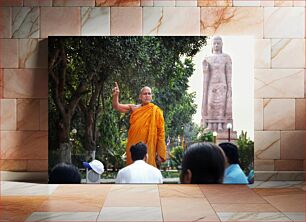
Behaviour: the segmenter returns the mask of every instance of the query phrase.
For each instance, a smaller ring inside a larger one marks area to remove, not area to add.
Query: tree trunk
[[[71,153],[72,147],[70,143],[68,142],[64,142],[66,143],[60,143],[60,162],[63,162],[71,164],[72,163],[71,158]]]
[[[89,152],[89,155],[92,161],[93,160],[95,159],[95,155],[96,151],[94,150],[89,150],[91,151],[87,151]]]

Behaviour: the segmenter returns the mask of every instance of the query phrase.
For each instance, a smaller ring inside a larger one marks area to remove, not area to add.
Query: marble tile
[[[27,183],[19,182],[5,181],[1,181],[1,197],[4,196],[32,196],[32,198],[37,196],[46,196],[52,194],[54,191],[59,185],[53,184],[43,184]]]
[[[203,198],[184,198],[172,196],[173,197],[161,198],[161,203],[163,214],[163,220],[166,221],[219,221],[219,220],[214,211],[207,200]]]
[[[305,10],[300,7],[264,7],[264,38],[304,38],[305,26]]]
[[[124,7],[135,6],[140,6],[140,0],[96,0],[96,6],[120,6]]]
[[[154,7],[174,7],[175,5],[176,0],[153,0],[153,3]]]
[[[148,7],[149,6],[153,6],[154,2],[154,0],[141,0],[140,4],[142,5],[140,6]]]
[[[177,185],[173,184],[169,185],[164,184],[162,185],[158,185],[159,191],[159,196],[162,198],[168,198],[172,197],[183,198],[202,198],[204,197],[203,194],[199,188],[198,185],[181,185],[183,184]]]
[[[0,48],[1,46],[0,55],[0,68],[18,68],[18,40],[12,39],[0,39]]]
[[[277,7],[283,7],[281,6],[285,7],[288,7],[293,6],[293,0],[274,0],[274,6]]]
[[[39,38],[39,18],[40,20],[39,14],[40,12],[38,7],[14,7],[12,10],[12,37],[15,38]]]
[[[271,40],[269,39],[257,39],[255,40],[255,44],[254,51],[255,49],[255,54],[254,59],[255,57],[254,66],[256,68],[271,68]]]
[[[201,7],[201,35],[251,35],[257,38],[263,38],[263,8],[257,7]]]
[[[143,10],[143,35],[186,35],[184,36],[192,35],[200,35],[200,24],[199,20],[200,16],[200,9],[195,7],[144,7]]]
[[[44,220],[51,221],[55,221],[53,222],[62,221],[89,221],[96,221],[97,218],[99,213],[97,212],[34,212],[25,220],[28,221],[46,221]]]
[[[95,6],[95,0],[53,0],[53,6],[63,6],[67,7],[68,6]]]
[[[97,196],[94,198],[89,198],[85,196],[83,197],[78,196],[74,196],[56,197],[52,196],[47,199],[49,200],[44,201],[37,211],[40,212],[81,212],[79,211],[86,212],[98,212],[100,211],[102,207],[105,199]]]
[[[255,159],[259,160],[264,159],[280,159],[280,132],[278,131],[255,131],[254,136],[254,147]]]
[[[3,97],[3,69],[0,69],[0,99],[4,98]]]
[[[4,88],[3,94],[5,98],[48,98],[48,74],[47,69],[4,69],[4,84],[3,88]]]
[[[231,6],[233,5],[232,0],[198,0],[198,6],[207,7],[215,6],[219,6],[220,8],[220,6],[224,7]]]
[[[40,37],[42,38],[46,38],[49,36],[61,35],[66,36],[72,35],[73,36],[77,35],[78,37],[80,34],[80,30],[81,26],[80,21],[80,8],[76,7],[42,7],[41,10],[41,22]],[[64,23],[61,21],[65,21]],[[60,25],[57,24],[62,24]]]
[[[304,68],[305,66],[305,40],[303,39],[272,39],[272,68]]]
[[[266,203],[266,201],[264,200],[257,194],[252,190],[247,187],[249,186],[243,185],[199,185],[199,186],[202,191],[204,195],[211,204],[241,204],[245,203],[249,204],[253,203],[254,204],[259,204]]]
[[[275,207],[282,212],[304,212],[305,208],[305,203],[304,198],[305,194],[303,190],[297,189],[271,189],[265,193],[267,193],[268,194],[264,195],[261,194],[266,201]]]
[[[304,182],[302,181],[255,181],[254,184],[248,186],[256,191],[256,188],[274,188],[272,189],[279,188],[291,188],[289,189],[297,188],[302,189],[304,186]],[[269,192],[270,192],[271,189],[265,189]]]
[[[264,99],[264,130],[290,130],[295,128],[295,103],[294,99]]]
[[[306,98],[306,69],[304,69],[304,98]]]
[[[255,69],[254,73],[255,77],[255,97],[258,98],[303,98],[304,94],[304,85],[303,81],[304,77],[304,69]]]
[[[184,7],[196,7],[198,3],[197,4],[197,0],[176,0],[175,2],[175,6]]]
[[[142,8],[140,7],[112,7],[111,10],[111,17],[110,24],[111,35],[141,35],[142,33]]]
[[[266,221],[264,222],[270,221],[274,221],[278,222],[283,221],[287,221],[287,222],[291,221],[290,219],[280,212],[241,212],[237,213],[229,212],[221,212],[223,213],[218,213],[218,215],[222,222],[225,221]]]
[[[40,106],[39,113],[40,111],[39,118],[39,129],[42,130],[48,130],[48,100],[40,100]]]
[[[261,160],[255,158],[254,163],[254,167],[255,171],[273,171],[274,169],[274,160],[263,160],[259,159]]]
[[[16,130],[17,125],[15,124],[17,123],[16,100],[14,99],[1,99],[0,102],[0,117],[1,115],[0,128],[2,130],[8,130],[6,131],[12,130]]]
[[[81,10],[81,35],[87,35],[85,36],[93,35],[95,36],[100,35],[110,35],[110,8],[108,7],[82,7]]]
[[[17,130],[39,130],[39,114],[40,102],[39,100],[27,99],[18,99],[17,102]]]
[[[1,140],[1,156],[5,159],[32,159],[34,154],[36,159],[48,159],[48,137],[47,132],[27,131],[0,131],[1,138],[6,138]]]
[[[24,7],[25,6],[52,6],[52,0],[23,0]]]
[[[255,172],[255,182],[256,180],[259,181],[303,181],[304,179],[304,175],[303,171],[263,171],[259,171]]]
[[[31,39],[20,39],[19,42],[19,68],[48,68],[48,42],[45,38],[45,40]]]
[[[275,170],[278,171],[303,171],[304,169],[304,161],[302,160],[275,160]]]
[[[304,130],[305,128],[305,123],[306,125],[305,118],[305,99],[296,99],[295,102],[295,129],[298,130]]]
[[[270,204],[266,203],[258,204],[249,204],[245,203],[247,204],[212,204],[213,209],[218,213],[225,212],[277,212],[278,210]]]
[[[293,0],[293,6],[298,7],[305,7],[306,6],[306,2],[303,0]]]
[[[261,1],[259,0],[233,0],[233,6],[236,7],[246,6],[250,7],[253,6],[260,7]]]
[[[27,169],[27,160],[9,160],[1,159],[0,162],[0,170],[3,171],[26,171]]]
[[[0,7],[0,30],[1,30],[0,34],[0,38],[10,38],[11,36],[11,19],[12,21],[11,14],[11,8],[9,7]]]
[[[104,206],[105,207],[160,207],[160,200],[157,185],[140,185],[142,186],[136,185],[114,185],[116,186],[112,186],[111,190],[108,194],[105,201]],[[134,198],[137,197],[137,199]]]
[[[281,158],[282,160],[287,159],[287,160],[294,159],[303,159],[306,157],[304,156],[305,142],[306,135],[305,131],[281,131],[281,141],[280,145],[281,149]]]
[[[2,221],[23,221],[34,211],[35,211],[42,201],[43,201],[48,198],[46,197],[26,197],[22,196],[16,197],[11,197],[1,196],[0,203],[0,212],[1,210],[0,219]]]
[[[261,6],[268,7],[273,7],[274,5],[274,0],[260,0],[261,2]]]
[[[257,188],[253,190],[261,196],[264,197],[272,197],[286,195],[290,196],[293,195],[303,194],[303,190],[300,188],[278,188],[276,187],[272,189],[267,189]],[[272,182],[276,182],[278,181],[274,181]]]
[[[160,207],[103,207],[97,220],[98,221],[163,221],[161,209]]]
[[[43,160],[29,159],[31,160],[27,160],[27,171],[40,172],[40,171],[47,172],[48,170],[48,159]]]
[[[261,99],[254,99],[254,129],[257,130],[263,130],[263,100]]]
[[[79,198],[84,197],[90,199],[95,199],[98,195],[101,199],[105,199],[106,195],[110,192],[111,187],[115,186],[116,185],[104,184],[66,184],[64,185],[60,185],[52,195],[52,197],[58,197],[56,198],[67,197],[77,197]],[[93,189],[96,192],[92,192]]]
[[[15,6],[22,6],[23,4],[23,0],[1,0],[0,3],[0,7]]]
[[[305,212],[281,212],[284,214],[293,221],[297,222],[300,221],[305,221]]]

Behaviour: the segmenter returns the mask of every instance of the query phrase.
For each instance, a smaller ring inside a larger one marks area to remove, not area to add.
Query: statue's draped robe
[[[128,140],[126,148],[127,160],[128,165],[132,163],[130,151],[130,147],[135,144],[139,142],[143,142],[143,143],[147,144],[148,150],[148,164],[156,167],[156,162],[155,160],[156,156],[156,152],[162,159],[166,160],[166,150],[164,130],[164,120],[162,111],[159,107],[151,103],[142,106],[131,113],[130,120],[130,127],[128,133]]]

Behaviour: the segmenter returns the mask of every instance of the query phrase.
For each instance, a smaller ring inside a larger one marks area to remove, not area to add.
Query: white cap
[[[90,168],[97,173],[101,175],[104,171],[104,167],[103,163],[98,160],[93,160],[89,163],[83,162],[83,164],[85,167]],[[88,166],[89,164],[89,167]]]

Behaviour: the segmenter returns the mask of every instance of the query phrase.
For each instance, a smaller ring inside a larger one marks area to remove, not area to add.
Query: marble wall
[[[254,68],[255,73],[255,167],[257,179],[288,180],[296,180],[301,179],[304,161],[305,117],[305,74],[305,0],[299,0],[110,0],[0,0],[0,138],[1,150],[0,167],[2,171],[35,173],[47,171],[48,136],[47,99],[47,35],[74,35],[78,36],[101,35],[241,35],[253,36],[256,40]]]

